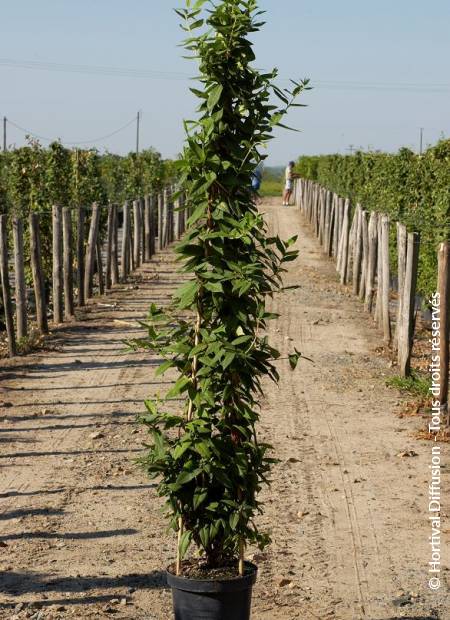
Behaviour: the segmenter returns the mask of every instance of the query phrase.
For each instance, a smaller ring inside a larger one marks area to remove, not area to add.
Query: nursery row
[[[0,266],[4,319],[7,333],[9,354],[13,356],[17,351],[17,343],[28,336],[30,319],[35,321],[39,333],[47,333],[49,316],[56,325],[73,318],[75,305],[82,307],[94,294],[94,278],[99,295],[109,290],[116,284],[126,280],[131,271],[139,267],[141,263],[150,261],[157,247],[161,250],[183,233],[185,226],[185,212],[182,208],[183,196],[174,199],[170,189],[166,188],[161,192],[119,205],[113,203],[103,208],[96,202],[89,208],[76,208],[53,206],[51,214],[51,253],[49,258],[51,265],[51,278],[47,277],[43,267],[42,222],[44,214],[34,212],[29,214],[28,220],[16,216],[0,215]],[[32,287],[27,287],[27,272],[29,266]],[[29,252],[24,243],[25,231],[29,238]],[[14,260],[10,261],[10,246]]]
[[[416,232],[408,232],[406,226],[400,222],[394,224],[387,214],[375,211],[368,212],[359,205],[353,208],[350,201],[312,181],[300,178],[296,185],[296,202],[310,223],[327,256],[334,258],[341,283],[351,286],[354,294],[360,298],[367,312],[371,314],[383,333],[385,345],[394,347],[397,351],[399,371],[404,377],[411,373],[411,357],[414,339],[418,306],[417,288],[419,256],[422,250],[420,235]],[[438,270],[434,273],[433,286],[440,296],[434,295],[432,306],[434,312],[432,326],[436,333],[436,347],[440,362],[440,405],[448,404],[450,287],[450,242],[441,243],[436,255]],[[394,279],[389,245],[391,231],[395,231],[396,277]]]
[[[39,212],[47,210],[52,204],[75,205],[89,205],[95,202],[102,204],[113,202],[121,203],[136,196],[143,196],[162,189],[173,177],[172,162],[163,160],[158,152],[152,149],[145,150],[138,154],[132,153],[124,156],[108,153],[101,155],[94,149],[85,150],[65,148],[60,142],[53,142],[46,148],[42,147],[39,142],[32,140],[27,146],[0,153],[0,213],[9,213],[19,216],[27,216],[31,212]]]
[[[406,225],[408,231],[419,232],[421,236],[421,250],[419,259],[418,292],[427,299],[434,290],[437,265],[436,250],[440,242],[450,239],[450,140],[443,140],[420,156],[405,148],[394,154],[372,152],[343,156],[342,155],[306,156],[299,158],[297,169],[303,178],[312,180],[340,195],[348,197],[354,204],[360,203],[369,211],[381,212],[387,215],[394,221],[399,221]],[[392,263],[397,261],[396,251],[395,230],[391,230],[390,255]]]

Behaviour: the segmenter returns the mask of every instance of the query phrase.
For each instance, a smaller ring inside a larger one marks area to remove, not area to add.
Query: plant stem
[[[176,568],[176,576],[179,576],[181,573],[181,558],[180,549],[181,539],[183,532],[183,521],[182,517],[179,517],[178,541],[177,547]]]
[[[239,574],[240,576],[244,576],[244,552],[245,548],[244,545],[244,541],[245,540],[241,539],[239,545]]]

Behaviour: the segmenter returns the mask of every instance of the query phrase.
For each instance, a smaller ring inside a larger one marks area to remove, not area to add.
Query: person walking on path
[[[260,163],[255,169],[252,174],[251,179],[251,185],[254,203],[259,205],[260,200],[259,195],[259,191],[261,187],[262,179],[262,167]]]
[[[300,176],[294,172],[295,162],[291,160],[285,170],[285,186],[283,196],[283,206],[289,206],[289,205],[293,190],[293,183],[294,179]]]

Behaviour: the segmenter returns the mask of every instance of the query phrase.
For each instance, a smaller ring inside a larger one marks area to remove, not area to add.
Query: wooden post
[[[341,263],[340,280],[342,284],[346,284],[348,280],[348,266],[349,244],[350,211],[350,204],[347,199],[344,206],[343,225],[341,240]]]
[[[186,227],[186,212],[185,195],[183,192],[180,197],[180,203],[181,209],[180,213],[181,225],[181,236],[185,233]]]
[[[415,303],[418,263],[420,238],[418,233],[409,233],[407,239],[407,252],[402,295],[401,313],[400,322],[397,329],[398,333],[398,361],[400,374],[405,377],[410,375],[411,370],[410,363],[413,343],[415,320]]]
[[[29,218],[30,234],[30,249],[31,263],[35,300],[37,325],[39,330],[42,334],[48,333],[47,311],[45,290],[44,277],[42,269],[40,240],[39,221],[39,215],[36,213],[31,213]]]
[[[361,214],[361,222],[362,244],[362,265],[360,281],[359,290],[359,298],[364,301],[365,298],[366,288],[367,284],[366,282],[369,245],[368,236],[368,228],[367,211],[363,210]]]
[[[337,237],[336,266],[336,270],[339,274],[341,273],[342,265],[343,238],[343,234],[344,210],[344,202],[340,198],[335,195],[335,199],[339,207],[339,215],[338,224]]]
[[[144,199],[140,198],[139,201],[139,206],[140,228],[141,237],[140,244],[140,262],[142,265],[145,261],[145,227],[144,214],[145,204]]]
[[[445,415],[445,426],[450,427],[450,417],[448,404],[449,388],[449,352],[450,330],[450,242],[446,241],[440,245],[438,253],[438,290],[440,298],[440,317],[441,321],[440,328],[440,391],[439,398],[441,410]]]
[[[333,255],[334,239],[334,231],[336,226],[337,218],[337,212],[335,202],[334,202],[332,193],[329,190],[327,193],[328,215],[327,226],[327,254],[330,259]]]
[[[134,200],[133,203],[134,234],[133,252],[134,269],[140,268],[140,257],[141,233],[141,229],[140,206],[138,200]]]
[[[119,280],[119,263],[118,250],[119,246],[118,241],[118,205],[113,203],[112,216],[112,224],[113,228],[112,235],[111,258],[111,284],[114,285],[118,284]]]
[[[85,267],[84,286],[84,294],[86,302],[93,295],[93,279],[96,253],[98,230],[100,211],[98,204],[94,203],[92,208],[92,212],[88,238],[86,253]]]
[[[162,250],[164,246],[163,237],[163,223],[164,201],[164,195],[161,191],[158,196],[158,246],[159,250]]]
[[[6,329],[7,335],[9,356],[12,357],[16,355],[16,341],[14,327],[13,309],[11,296],[9,276],[8,244],[7,223],[7,215],[3,213],[0,217],[0,272],[2,288],[3,301]]]
[[[366,275],[365,300],[365,310],[370,313],[372,312],[374,296],[375,294],[375,278],[377,266],[378,227],[378,216],[376,212],[371,212],[368,227],[368,249]]]
[[[19,340],[27,336],[27,307],[26,288],[24,264],[23,226],[23,221],[19,218],[15,217],[12,224],[13,228],[14,254],[15,288],[16,318],[16,329],[17,339]]]
[[[165,188],[163,194],[163,204],[164,202],[163,211],[162,236],[163,245],[164,249],[168,244],[169,234],[169,195],[168,190],[169,189]]]
[[[77,210],[77,274],[78,296],[78,306],[81,307],[85,305],[84,286],[84,239],[85,217],[84,207],[79,206]]]
[[[350,277],[352,273],[352,263],[354,255],[355,241],[355,237],[358,220],[357,214],[357,210],[356,208],[351,221],[351,225],[349,235],[348,247],[347,264],[347,282],[350,282]],[[354,264],[353,267],[354,270]]]
[[[377,221],[377,276],[376,274],[377,286],[376,304],[375,308],[374,319],[377,324],[381,329],[382,326],[382,313],[381,309],[382,305],[382,281],[383,277],[382,262],[382,239],[381,214],[378,214]]]
[[[105,275],[105,286],[106,290],[110,290],[112,285],[112,271],[113,247],[114,225],[114,205],[110,204],[108,205],[107,228],[106,258]]]
[[[389,233],[390,225],[389,218],[383,215],[381,218],[381,249],[382,271],[381,309],[381,313],[383,329],[384,341],[388,346],[391,342],[391,327],[389,310],[390,282],[389,242]]]
[[[354,234],[353,257],[353,294],[358,296],[359,290],[362,264],[361,266],[362,256],[362,210],[360,205],[357,205],[354,217],[355,225]]]
[[[62,237],[62,209],[60,205],[54,205],[52,209],[52,228],[53,266],[53,320],[55,324],[59,324],[63,322],[63,267],[62,248],[63,244]]]
[[[63,262],[64,284],[64,313],[66,318],[69,319],[74,316],[74,293],[73,270],[72,228],[72,213],[70,208],[65,207],[62,213],[63,235]]]
[[[99,234],[98,236],[97,234],[96,249],[95,255],[98,279],[99,293],[100,295],[104,295],[105,291],[105,287],[103,273],[102,247],[102,245]]]
[[[397,294],[398,301],[396,327],[396,339],[398,350],[400,346],[399,340],[400,338],[400,327],[402,315],[402,307],[406,265],[407,246],[408,238],[407,229],[405,225],[397,221],[397,243],[398,265],[397,273],[398,281],[398,296]]]
[[[326,212],[325,189],[319,186],[319,212],[318,233],[318,237],[320,245],[324,245],[325,230]]]
[[[153,257],[156,252],[156,241],[157,225],[158,203],[158,199],[157,194],[152,193],[151,198],[150,206],[151,222],[151,256]]]
[[[132,219],[133,212],[131,204],[130,206],[128,216],[129,221],[128,232],[127,243],[129,260],[129,264],[130,272],[133,272],[135,268],[134,253],[133,235],[134,225],[134,218]]]
[[[340,241],[342,233],[344,214],[345,203],[344,199],[339,197],[340,196],[335,195],[335,200],[338,210],[338,224],[337,228],[336,237],[335,253],[336,259],[339,255],[339,251]]]
[[[151,197],[148,195],[146,195],[144,201],[144,262],[148,262],[151,260],[152,254],[151,229],[152,229],[151,218]]]
[[[126,280],[129,274],[130,263],[129,250],[129,242],[128,244],[130,222],[129,211],[129,204],[127,200],[123,207],[123,221],[122,236],[121,259],[121,268],[120,273],[122,281]]]

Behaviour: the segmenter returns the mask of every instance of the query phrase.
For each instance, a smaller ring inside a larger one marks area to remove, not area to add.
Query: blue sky
[[[303,100],[309,107],[294,111],[288,121],[302,133],[279,132],[269,148],[270,164],[280,164],[303,153],[348,152],[349,146],[393,150],[403,145],[418,148],[420,126],[424,128],[424,144],[436,141],[442,133],[450,136],[450,80],[448,69],[450,54],[450,3],[446,0],[433,0],[427,3],[417,0],[364,0],[261,0],[261,7],[267,10],[265,29],[255,39],[257,65],[262,68],[278,67],[281,79],[309,77],[314,88]],[[181,58],[183,51],[178,45],[183,36],[172,8],[183,4],[181,0],[37,0],[16,0],[2,5],[2,35],[0,39],[0,113],[22,127],[48,138],[59,137],[65,142],[80,142],[103,136],[124,125],[142,109],[141,146],[154,146],[166,157],[176,156],[183,142],[182,118],[193,118],[195,102],[188,92],[188,76],[195,73],[192,63]],[[135,147],[135,129],[132,124],[116,135],[96,143],[98,147],[123,153]],[[8,125],[8,143],[23,144],[24,132]],[[46,69],[24,68],[17,65],[27,61],[43,64]],[[107,67],[113,71],[98,71],[95,67]]]

